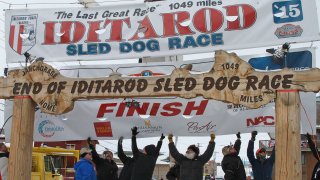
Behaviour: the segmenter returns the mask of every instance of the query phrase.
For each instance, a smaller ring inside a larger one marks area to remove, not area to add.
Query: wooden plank
[[[276,135],[276,147],[275,178],[277,180],[287,180],[291,179],[302,180],[301,151],[300,126],[300,99],[298,91],[278,91],[276,101],[276,123],[275,127]]]
[[[33,138],[33,134],[35,111],[35,104],[31,98],[26,96],[18,96],[14,98],[13,115],[11,133],[11,137],[10,154],[8,170],[8,180],[31,180],[32,164],[32,156]]]

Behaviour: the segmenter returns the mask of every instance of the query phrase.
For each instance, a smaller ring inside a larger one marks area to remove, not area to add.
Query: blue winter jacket
[[[75,176],[75,180],[96,180],[96,173],[93,166],[92,162],[84,158],[80,159],[75,165],[74,168],[76,172]]]
[[[261,161],[255,158],[254,153],[254,141],[250,140],[248,144],[247,151],[247,156],[252,166],[253,176],[254,176],[254,180],[272,180],[272,173],[273,165],[275,161],[275,149],[273,149],[271,156],[262,163]]]

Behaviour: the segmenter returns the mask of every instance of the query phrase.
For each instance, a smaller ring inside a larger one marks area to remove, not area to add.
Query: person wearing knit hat
[[[212,133],[210,136],[210,140],[207,148],[205,152],[201,155],[199,153],[199,149],[198,147],[194,145],[190,145],[187,149],[185,155],[179,153],[175,146],[173,142],[173,135],[171,134],[168,135],[169,144],[169,148],[170,154],[180,166],[180,179],[185,180],[202,180],[203,178],[203,167],[210,159],[213,153],[215,145],[215,134]]]
[[[156,146],[152,144],[147,146],[146,145],[142,152],[141,153],[137,146],[136,137],[137,136],[139,132],[137,127],[134,127],[131,129],[132,133],[132,149],[134,161],[134,163],[132,171],[131,180],[150,180],[152,177],[157,159],[162,145],[162,140],[166,137],[162,134]]]
[[[75,179],[78,180],[96,180],[96,174],[93,163],[91,160],[92,158],[91,150],[88,148],[85,147],[80,150],[80,157],[81,159],[74,165],[75,173]]]
[[[246,175],[243,163],[239,155],[241,144],[241,140],[240,132],[236,133],[237,139],[234,145],[230,145],[223,147],[222,152],[224,156],[222,162],[221,161],[221,166],[225,174],[224,178],[226,179],[224,180],[246,180]]]
[[[270,180],[272,179],[272,175],[273,165],[275,161],[275,149],[274,147],[271,156],[268,158],[266,158],[266,150],[265,148],[261,148],[256,151],[256,159],[254,156],[254,143],[256,135],[258,134],[257,131],[252,131],[251,134],[251,141],[250,139],[248,144],[247,151],[247,156],[252,166],[253,175],[255,180]]]

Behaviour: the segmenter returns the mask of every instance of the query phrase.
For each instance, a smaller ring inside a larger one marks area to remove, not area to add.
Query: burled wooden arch
[[[62,76],[56,69],[40,60],[23,69],[9,71],[8,77],[0,77],[0,98],[5,99],[9,99],[15,96],[30,96],[36,102],[43,112],[51,114],[60,114],[68,112],[73,109],[74,103],[77,99],[88,99],[99,98],[152,97],[175,96],[183,98],[193,98],[197,96],[203,96],[204,98],[240,104],[250,108],[257,108],[268,103],[275,98],[275,94],[276,90],[294,89],[296,90],[318,92],[320,88],[320,73],[319,69],[312,69],[304,71],[296,71],[285,69],[278,71],[259,72],[254,70],[249,64],[241,59],[235,54],[220,50],[215,52],[215,62],[210,72],[206,72],[201,74],[194,74],[190,73],[190,67],[175,69],[169,76],[151,77],[123,77],[119,74],[113,74],[108,77],[94,78],[70,78]]]

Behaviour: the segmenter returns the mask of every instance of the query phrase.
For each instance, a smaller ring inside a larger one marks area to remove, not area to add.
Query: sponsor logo
[[[209,122],[204,123],[200,124],[199,122],[188,122],[187,124],[189,134],[190,133],[201,133],[210,132],[214,132],[214,128],[217,126],[211,121]]]
[[[107,121],[109,122],[94,122],[94,126],[97,138],[98,137],[113,137],[112,131],[111,122]]]
[[[226,105],[229,112],[233,111],[234,112],[240,112],[248,110],[252,110],[251,109],[243,105],[237,104],[233,104],[229,103]],[[263,108],[267,106],[265,105],[263,105],[258,108]],[[271,103],[275,101],[270,101],[270,103]]]
[[[9,44],[12,49],[16,52],[21,55],[23,54],[32,48],[36,43],[36,33],[37,19],[38,15],[17,15],[11,17],[10,29],[9,38]]]
[[[40,134],[44,137],[48,138],[53,136],[55,133],[56,132],[60,132],[64,131],[64,128],[60,126],[56,126],[52,121],[48,120],[43,120],[45,121],[41,121],[38,126],[38,130],[39,134]]]
[[[297,37],[301,36],[301,35],[303,31],[303,29],[298,25],[296,26],[291,24],[288,24],[284,25],[276,29],[278,30],[275,31],[275,35],[280,39],[280,38]]]
[[[156,73],[150,70],[145,70],[140,73],[134,74],[132,74],[128,75],[130,76],[134,76],[138,77],[143,76],[143,77],[154,76],[161,76],[166,74],[160,73]]]
[[[300,0],[294,0],[290,1],[284,1],[274,2],[272,5],[273,13],[274,23],[278,24],[283,23],[294,22],[301,21],[303,20],[303,16],[302,5]]]
[[[274,126],[275,122],[274,117],[272,116],[261,116],[253,118],[248,118],[246,119],[247,127],[265,126]]]
[[[155,126],[151,124],[153,123],[149,120],[144,120],[144,125],[140,126],[138,126],[138,130],[143,133],[149,133],[162,132],[163,127],[161,126]]]

